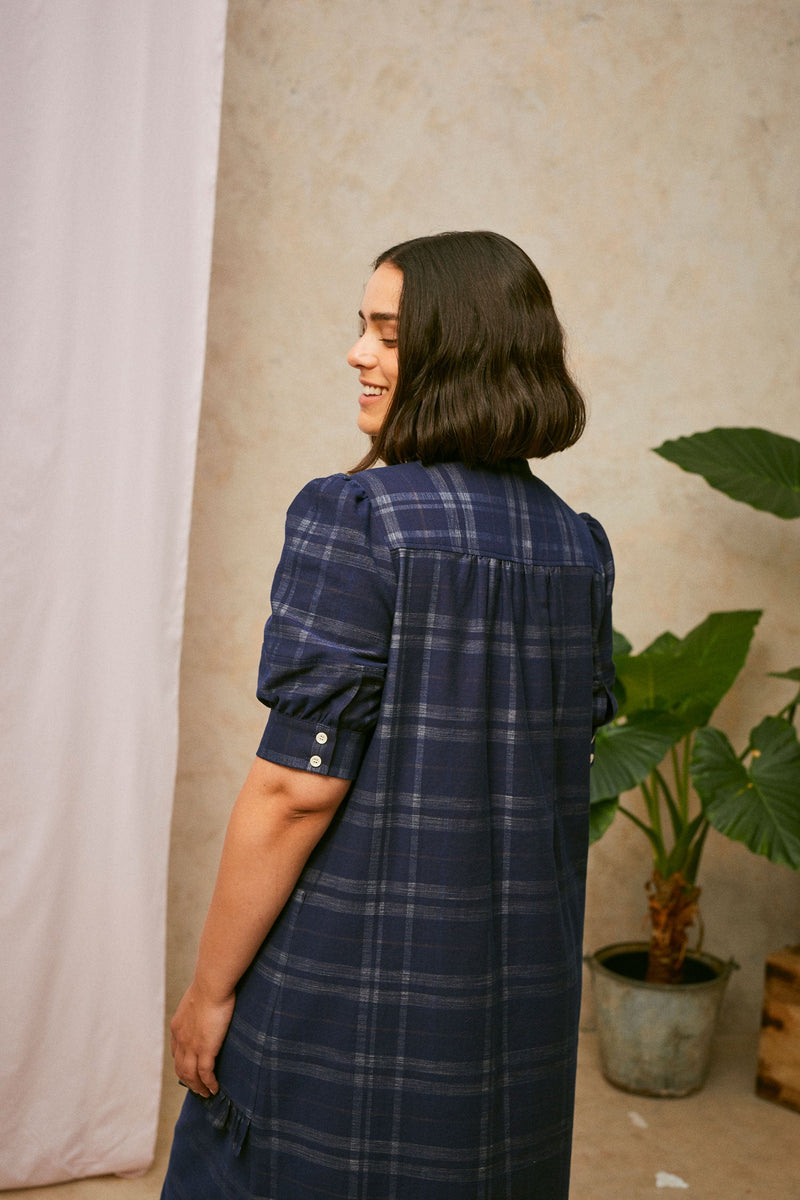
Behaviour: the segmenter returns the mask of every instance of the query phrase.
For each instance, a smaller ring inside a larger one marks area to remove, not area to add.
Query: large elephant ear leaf
[[[671,633],[663,633],[640,654],[623,656],[617,662],[617,675],[623,700],[620,704],[620,714],[630,717],[648,711],[668,712],[686,721],[689,727],[705,724],[738,675],[745,661],[755,627],[761,615],[759,610],[712,613],[681,640]]]
[[[589,841],[591,845],[600,839],[613,822],[618,808],[618,798],[601,800],[590,805],[590,813]]]
[[[691,767],[692,778],[710,824],[721,833],[745,844],[751,851],[800,871],[800,747],[794,727],[782,718],[768,717],[752,732],[749,757],[744,762],[738,758],[725,735],[712,727],[697,731]]]
[[[624,721],[604,726],[598,730],[595,741],[594,760],[590,776],[590,797],[593,807],[602,801],[615,798],[639,785],[663,759],[670,749],[687,731],[686,725],[668,714],[649,713],[634,721]]]
[[[800,441],[759,428],[722,427],[665,442],[654,451],[687,471],[702,475],[710,485],[736,500],[786,519],[800,517]]]

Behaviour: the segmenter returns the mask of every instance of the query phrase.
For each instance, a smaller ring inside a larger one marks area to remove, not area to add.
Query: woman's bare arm
[[[219,1090],[213,1066],[233,1013],[236,986],[289,897],[308,858],[329,825],[351,782],[288,768],[257,758],[235,803],[227,828],[217,880],[202,934],[194,977],[171,1022],[171,1041],[176,1073],[181,1081],[200,1095],[207,1096]]]

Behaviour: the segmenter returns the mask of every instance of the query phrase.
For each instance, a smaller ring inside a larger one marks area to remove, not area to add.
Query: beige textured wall
[[[354,376],[344,362],[369,261],[401,238],[451,228],[494,228],[524,245],[548,279],[570,338],[573,365],[592,403],[591,427],[577,448],[541,465],[540,473],[576,507],[592,511],[608,528],[619,564],[615,622],[639,648],[666,627],[681,635],[715,608],[765,607],[747,674],[721,714],[738,735],[785,694],[765,673],[800,661],[797,592],[800,528],[734,503],[649,453],[662,439],[719,424],[760,424],[800,437],[796,384],[798,311],[797,231],[800,8],[795,0],[486,0],[230,1],[209,343],[193,525],[182,681],[182,741],[175,809],[171,891],[169,989],[174,1001],[188,980],[228,811],[256,747],[265,714],[253,697],[260,638],[287,504],[308,478],[347,468],[361,455]],[[712,835],[703,874],[707,949],[741,961],[726,1005],[727,1028],[756,1027],[765,953],[800,936],[800,878]],[[586,946],[640,935],[648,861],[641,835],[619,822],[591,855]]]

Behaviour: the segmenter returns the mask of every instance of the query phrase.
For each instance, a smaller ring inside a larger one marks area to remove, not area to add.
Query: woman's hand
[[[171,1022],[171,1047],[177,1078],[192,1091],[205,1098],[218,1093],[219,1087],[214,1071],[215,1061],[230,1023],[235,1003],[235,992],[221,1000],[205,995],[195,979],[186,991]]]

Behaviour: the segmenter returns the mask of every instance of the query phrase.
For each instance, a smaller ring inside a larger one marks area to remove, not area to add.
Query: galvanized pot
[[[661,1097],[680,1097],[699,1090],[708,1074],[713,1036],[725,987],[735,964],[704,953],[687,954],[687,978],[691,981],[678,984],[653,984],[642,981],[648,948],[646,943],[620,943],[603,948],[586,959],[591,969],[596,1006],[602,1071],[607,1081],[628,1092]]]

